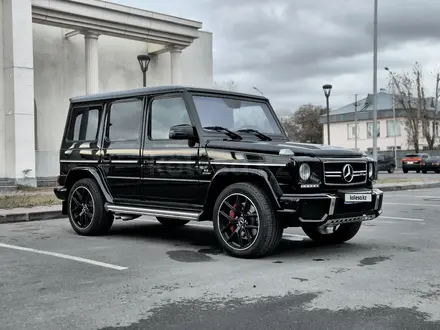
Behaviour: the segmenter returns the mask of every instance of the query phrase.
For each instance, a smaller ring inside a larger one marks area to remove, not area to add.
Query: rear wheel
[[[407,169],[403,169],[403,173],[408,173],[408,170]]]
[[[106,234],[112,226],[114,218],[112,214],[106,211],[104,207],[104,198],[100,189],[93,179],[86,178],[78,181],[74,184],[70,190],[67,203],[69,220],[73,229],[80,235],[89,236]]]
[[[251,183],[236,183],[224,189],[218,197],[214,207],[213,214],[214,232],[219,242],[227,253],[232,256],[242,258],[256,258],[268,255],[274,251],[278,245],[281,239],[283,230],[281,222],[277,218],[270,199],[264,191],[256,185]]]
[[[416,173],[420,173],[420,170],[416,170]]]
[[[427,173],[427,170],[422,170],[422,173],[425,174]]]
[[[392,164],[392,166],[390,166],[389,170],[388,168],[388,173],[394,173],[395,169],[395,168]]]
[[[322,229],[316,226],[304,226],[303,230],[306,234],[310,238],[315,241],[322,244],[339,244],[347,241],[353,238],[358,232],[361,226],[362,222],[357,222],[353,223],[343,224],[333,227],[329,227]]]
[[[184,220],[168,218],[157,217],[157,220],[163,225],[167,227],[180,227],[185,225],[191,221],[187,220]]]

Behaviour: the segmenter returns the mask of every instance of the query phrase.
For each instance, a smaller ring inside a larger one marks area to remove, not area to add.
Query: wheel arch
[[[107,203],[113,203],[113,197],[108,186],[105,181],[100,174],[98,169],[89,167],[75,167],[68,172],[65,182],[65,186],[67,189],[67,194],[71,188],[77,181],[81,179],[88,178],[95,180],[99,187]]]
[[[207,194],[207,198],[204,205],[203,210],[199,218],[201,220],[207,220],[212,218],[212,213],[215,202],[218,196],[223,189],[232,184],[240,182],[249,182],[256,183],[269,197],[273,206],[278,209],[282,207],[279,202],[279,197],[281,197],[283,193],[274,175],[270,171],[266,171],[262,169],[253,169],[249,168],[245,169],[229,168],[223,168],[215,173],[208,188]]]

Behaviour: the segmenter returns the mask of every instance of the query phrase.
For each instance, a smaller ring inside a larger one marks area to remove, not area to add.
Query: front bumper
[[[341,190],[334,193],[300,194],[285,194],[280,198],[280,202],[283,208],[280,212],[285,213],[291,213],[301,224],[313,224],[318,225],[333,226],[344,223],[372,220],[376,218],[382,213],[383,193],[380,189],[373,189],[351,190]],[[345,195],[354,193],[371,195],[371,201],[365,202],[345,203]]]

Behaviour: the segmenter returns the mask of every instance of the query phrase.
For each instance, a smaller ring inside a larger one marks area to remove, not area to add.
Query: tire
[[[394,173],[395,169],[395,167],[394,166],[390,166],[389,170],[388,168],[388,173],[391,173],[389,174]]]
[[[233,257],[242,258],[260,258],[271,254],[278,246],[281,240],[283,231],[282,223],[277,219],[276,214],[269,197],[262,189],[255,184],[251,183],[236,183],[225,188],[218,197],[215,203],[213,211],[213,216],[214,232],[218,241],[226,253]],[[237,196],[239,197],[238,203],[243,208],[238,212],[228,207],[228,204],[235,208],[237,204],[229,201],[236,200]],[[238,242],[236,243],[228,243],[226,236]],[[240,243],[247,242],[248,246],[241,246]],[[220,215],[220,211],[229,216]],[[235,221],[230,223],[231,216]],[[243,227],[239,226],[240,221]],[[240,217],[235,215],[240,213]],[[244,208],[248,208],[247,212]]]
[[[403,169],[403,173],[408,173],[408,170],[407,169]]]
[[[167,227],[180,227],[185,225],[191,221],[189,220],[184,220],[168,218],[157,217],[156,219],[163,225]]]
[[[416,170],[416,173],[420,173],[420,170]]]
[[[314,241],[321,244],[340,244],[350,240],[357,234],[361,227],[362,222],[356,222],[354,223],[342,224],[333,232],[328,234],[324,234],[320,232],[316,226],[305,226],[302,228],[306,235]]]
[[[110,229],[113,223],[114,219],[113,215],[105,210],[104,206],[105,202],[103,195],[99,187],[93,179],[86,178],[78,181],[74,184],[70,190],[67,202],[68,215],[71,226],[77,234],[84,236],[96,236],[106,234]],[[84,211],[84,204],[87,204],[88,211]],[[83,207],[81,211],[77,209]],[[83,216],[79,216],[82,212]],[[80,222],[83,222],[82,227]],[[85,203],[80,202],[85,201]],[[89,220],[91,221],[87,224]]]
[[[422,170],[423,175],[424,174],[427,174],[427,170]]]

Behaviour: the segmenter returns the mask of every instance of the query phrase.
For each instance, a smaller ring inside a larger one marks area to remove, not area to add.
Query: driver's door
[[[166,203],[168,202],[190,204],[195,203],[199,192],[199,181],[198,162],[199,144],[190,147],[187,140],[169,140],[169,131],[172,126],[182,124],[192,124],[182,93],[171,95],[155,97],[149,100],[147,133],[144,137],[144,143],[142,152],[143,172],[143,195],[146,202],[150,201]]]

